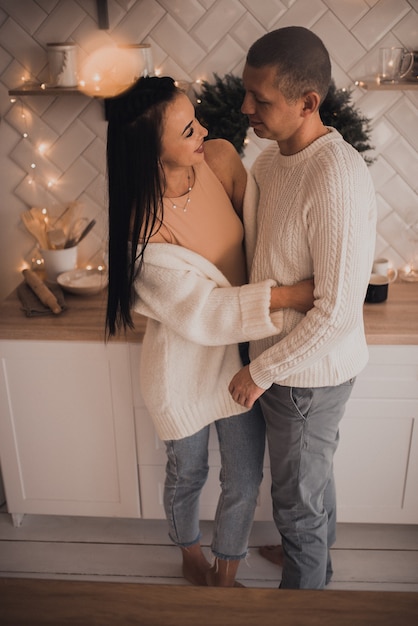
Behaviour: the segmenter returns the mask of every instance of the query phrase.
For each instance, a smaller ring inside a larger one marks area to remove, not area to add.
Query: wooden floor
[[[179,552],[168,540],[165,521],[71,517],[26,515],[22,526],[16,529],[3,506],[0,510],[0,578],[30,578],[90,581],[187,585],[181,575]],[[396,591],[418,591],[418,526],[367,525],[363,524],[339,524],[337,542],[333,549],[334,579],[328,588],[332,590]],[[277,588],[280,581],[280,569],[259,556],[257,546],[278,541],[273,523],[256,522],[251,536],[249,557],[239,567],[238,578],[245,586],[256,588]],[[210,559],[211,522],[202,522],[202,541]]]
[[[60,626],[66,624],[77,626],[226,626],[364,626],[416,626],[418,622],[418,593],[405,592],[330,590],[326,592],[319,590],[285,590],[254,588],[234,588],[190,587],[175,585],[167,585],[28,579],[16,578],[0,579],[0,617],[2,626]]]

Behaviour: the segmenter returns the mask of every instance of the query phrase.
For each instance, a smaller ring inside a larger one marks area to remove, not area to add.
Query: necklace
[[[191,200],[190,197],[190,193],[192,189],[190,171],[188,171],[188,182],[187,197],[184,206],[180,207],[179,206],[179,205],[175,203],[169,197],[165,198],[171,203],[173,209],[182,208],[183,212],[187,212],[187,209],[189,204]]]

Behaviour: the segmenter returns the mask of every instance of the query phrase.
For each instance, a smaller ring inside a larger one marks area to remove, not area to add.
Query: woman
[[[258,490],[261,481],[265,439],[264,422],[258,408],[248,411],[232,400],[228,392],[228,383],[241,365],[238,343],[275,334],[281,330],[281,312],[269,312],[287,306],[310,308],[312,289],[309,282],[300,286],[277,288],[271,280],[247,286],[241,215],[248,177],[234,148],[225,140],[204,141],[207,132],[196,119],[193,105],[171,78],[142,77],[129,92],[107,102],[108,128],[107,152],[109,191],[109,288],[106,324],[109,336],[132,324],[132,310],[149,318],[143,344],[140,378],[143,397],[159,435],[166,445],[167,461],[164,503],[171,539],[182,550],[184,578],[196,585],[234,586],[238,564],[246,555]],[[215,519],[212,549],[215,559],[212,567],[201,550],[199,523],[199,496],[207,477],[209,424],[216,425],[221,455],[221,493]]]

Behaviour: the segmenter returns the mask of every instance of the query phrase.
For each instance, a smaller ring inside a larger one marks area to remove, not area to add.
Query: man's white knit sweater
[[[259,284],[232,287],[223,274],[211,263],[201,256],[183,247],[165,243],[151,243],[145,249],[144,264],[135,286],[138,297],[134,309],[149,318],[142,348],[140,376],[141,391],[146,405],[152,417],[159,437],[164,440],[183,438],[193,434],[215,420],[241,413],[247,410],[234,402],[228,391],[228,385],[234,374],[242,367],[237,343],[276,334],[282,327],[282,311],[269,315],[272,280],[266,280]]]
[[[334,128],[328,133],[300,152],[290,156],[281,155],[276,143],[267,149],[257,158],[253,171],[260,193],[257,215],[257,234],[254,255],[249,261],[251,268],[251,283],[272,277],[280,285],[289,285],[314,275],[315,283],[315,307],[304,316],[290,309],[284,311],[282,332],[276,336],[252,342],[250,352],[251,361],[250,372],[255,383],[266,390],[273,382],[288,386],[315,387],[338,385],[357,375],[366,364],[368,357],[363,321],[363,304],[374,255],[376,218],[375,191],[365,162],[356,150],[346,142]],[[251,228],[251,213],[246,213],[246,228]]]

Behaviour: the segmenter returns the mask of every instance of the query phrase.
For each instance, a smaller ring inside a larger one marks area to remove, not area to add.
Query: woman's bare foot
[[[234,579],[236,575],[240,560],[227,560],[215,558],[215,562],[206,573],[206,577],[207,585],[213,587],[243,587],[245,586]]]
[[[183,576],[187,581],[196,586],[207,586],[206,575],[207,571],[211,568],[210,564],[207,560],[202,551],[200,544],[195,544],[186,548],[181,548],[183,560],[182,568]]]
[[[283,566],[283,552],[282,547],[279,543],[279,545],[268,545],[259,547],[259,554],[272,563],[281,567]]]

